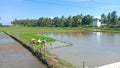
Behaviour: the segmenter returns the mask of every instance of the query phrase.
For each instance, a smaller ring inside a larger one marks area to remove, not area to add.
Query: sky
[[[84,14],[82,15],[87,15],[87,14],[91,15],[95,17],[95,16],[99,16],[104,13],[105,14],[107,15],[109,12],[115,11],[113,10],[117,11],[117,15],[120,16],[120,0],[0,0],[0,15],[1,19],[0,22],[4,25],[10,25],[10,22],[14,20],[15,18],[18,19],[26,19],[28,18],[33,19],[37,19],[41,17],[50,17],[52,18],[57,16],[58,17],[65,16],[65,17],[77,15]]]

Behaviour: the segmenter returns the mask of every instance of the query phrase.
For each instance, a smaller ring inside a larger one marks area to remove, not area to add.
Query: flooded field
[[[8,36],[2,32],[0,32],[0,68],[48,68],[45,66],[35,57],[26,49],[20,44]]]
[[[109,33],[93,32],[71,32],[67,33],[59,33],[49,34],[45,34],[48,36],[56,39],[62,41],[69,42],[67,43],[71,43],[74,45],[72,46],[65,47],[53,49],[48,50],[52,53],[55,54],[61,58],[71,63],[77,68],[83,68],[83,63],[84,61],[84,66],[90,68],[92,68],[104,65],[109,64],[116,62],[120,62],[120,37],[120,33]]]

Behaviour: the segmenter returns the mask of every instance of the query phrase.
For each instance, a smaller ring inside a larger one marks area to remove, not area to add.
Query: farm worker
[[[47,48],[48,46],[48,44],[46,40],[44,39],[41,41],[43,42],[45,47]]]
[[[30,41],[30,44],[35,44],[35,39],[33,37]]]
[[[39,44],[43,41],[40,40],[40,37],[37,41],[38,45]]]
[[[41,41],[44,43],[46,43],[46,40],[44,39]]]

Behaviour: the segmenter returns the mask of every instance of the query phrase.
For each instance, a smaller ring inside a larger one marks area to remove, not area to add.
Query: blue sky
[[[20,19],[24,19],[28,18],[37,19],[41,17],[54,17],[59,16],[57,17],[65,16],[65,17],[77,15],[82,13],[84,15],[91,14],[89,15],[96,16],[100,16],[102,13],[107,14],[110,12],[113,12],[111,11],[116,10],[118,15],[120,16],[120,0],[0,0],[0,15],[1,19],[0,21],[1,23],[6,25],[7,24],[9,25],[11,21],[15,19],[15,18]]]

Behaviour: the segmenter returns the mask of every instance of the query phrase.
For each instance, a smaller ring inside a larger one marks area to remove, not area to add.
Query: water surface
[[[50,37],[54,38],[58,40],[63,41],[70,43],[74,44],[72,45],[74,46],[65,47],[54,49],[49,50],[50,52],[55,54],[61,58],[71,63],[76,67],[78,68],[82,68],[83,66],[83,62],[85,62],[85,66],[91,68],[92,68],[108,64],[116,62],[120,62],[120,37],[120,33],[109,33],[93,32],[69,32],[67,33],[62,33],[46,34],[46,35]]]
[[[0,32],[0,44],[4,44],[14,42],[14,40],[5,34],[6,33]]]

